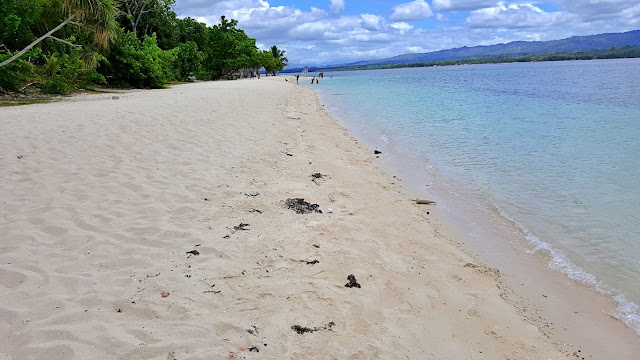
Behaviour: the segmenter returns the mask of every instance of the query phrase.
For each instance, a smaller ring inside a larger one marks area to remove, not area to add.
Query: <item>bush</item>
[[[79,57],[77,52],[73,52],[70,54],[65,54],[61,57],[60,62],[61,66],[60,71],[60,75],[70,83],[81,81],[84,76],[84,73],[87,71],[83,65]]]
[[[202,56],[198,49],[197,45],[194,41],[189,41],[183,44],[172,50],[175,51],[175,56],[173,66],[182,81],[189,78],[189,76],[196,74],[200,68],[200,63],[202,60]]]
[[[83,80],[85,72],[87,72],[79,58],[77,51],[70,54],[63,54],[55,53],[43,56],[45,62],[37,68],[43,81],[40,85],[41,90],[45,93],[66,95],[73,91]]]
[[[173,53],[160,49],[157,45],[156,35],[147,36],[141,43],[133,32],[125,34],[121,31],[116,42],[112,47],[106,62],[98,67],[98,72],[108,78],[111,85],[120,84],[126,84],[133,87],[144,88],[163,88],[168,81],[176,79],[171,66],[173,59]]]
[[[28,62],[21,59],[17,59],[8,65],[0,68],[0,90],[16,92],[19,91],[22,84],[26,83],[29,78],[35,75],[34,66]],[[10,52],[9,54],[0,54],[0,62],[4,61],[12,56]]]
[[[43,92],[49,94],[56,94],[65,95],[70,93],[75,87],[69,85],[63,77],[59,76],[55,76],[50,79],[43,82],[40,87]]]
[[[94,70],[91,70],[87,71],[84,78],[84,82],[88,84],[102,85],[106,85],[107,83],[105,77]]]

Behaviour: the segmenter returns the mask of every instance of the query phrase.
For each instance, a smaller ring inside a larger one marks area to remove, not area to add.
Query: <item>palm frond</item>
[[[115,19],[118,10],[118,6],[114,0],[63,0],[63,5],[65,10],[73,20],[81,23],[93,33],[94,41],[100,48],[107,48],[109,44],[115,37],[118,25]]]

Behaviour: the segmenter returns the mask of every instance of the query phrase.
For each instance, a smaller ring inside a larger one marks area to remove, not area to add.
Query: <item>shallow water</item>
[[[458,66],[327,73],[320,83],[313,86],[330,112],[344,122],[367,141],[398,159],[393,167],[401,174],[421,184],[429,197],[437,199],[467,227],[469,237],[480,236],[475,230],[484,226],[501,227],[504,242],[524,240],[523,252],[547,254],[549,268],[615,298],[619,306],[617,315],[640,335],[640,235],[640,93],[637,89],[640,79],[640,59],[607,60]]]

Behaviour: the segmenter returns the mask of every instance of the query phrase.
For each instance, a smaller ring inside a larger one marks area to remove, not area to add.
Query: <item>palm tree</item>
[[[66,25],[70,23],[83,27],[90,31],[93,35],[94,42],[101,48],[107,48],[110,42],[115,36],[118,26],[115,20],[118,8],[113,0],[62,0],[63,11],[67,14],[67,19],[14,55],[0,64],[0,67],[7,65],[26,53],[43,40],[48,38],[65,43],[74,47],[80,46],[55,37],[53,34]]]
[[[284,55],[286,51],[285,50],[281,50],[275,45],[273,45],[270,50],[272,55],[274,59],[276,59],[279,63],[278,69],[272,72],[274,76],[276,75],[276,71],[280,71],[287,65],[288,61],[288,60]]]

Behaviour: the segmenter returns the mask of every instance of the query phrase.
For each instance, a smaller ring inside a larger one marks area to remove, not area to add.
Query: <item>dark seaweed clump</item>
[[[246,228],[251,225],[246,223],[245,223],[241,223],[238,225],[233,227],[234,230],[237,231],[247,231],[250,229]]]
[[[307,214],[315,212],[318,213],[322,213],[318,204],[312,204],[308,202],[301,198],[290,198],[285,201],[286,206],[290,209],[294,210],[297,214]]]
[[[299,334],[311,333],[322,330],[327,330],[332,331],[332,327],[335,326],[335,322],[330,322],[326,325],[321,327],[308,328],[310,327],[305,327],[298,325],[293,325],[291,328]]]
[[[354,287],[361,288],[361,286],[357,281],[354,275],[352,274],[350,274],[347,278],[349,282],[346,285],[345,283],[345,287],[353,288]]]

